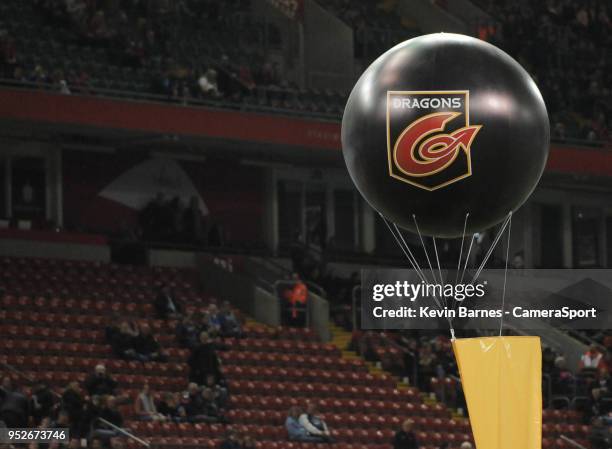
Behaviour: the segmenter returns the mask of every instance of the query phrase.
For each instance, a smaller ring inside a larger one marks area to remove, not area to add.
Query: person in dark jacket
[[[206,377],[210,374],[214,375],[216,380],[220,379],[221,375],[220,370],[220,365],[215,346],[207,332],[201,332],[199,338],[199,344],[192,349],[188,362],[190,369],[190,380],[199,385],[203,385],[206,381]]]
[[[140,334],[134,339],[134,349],[140,360],[145,361],[165,361],[166,357],[162,352],[160,345],[153,335],[150,327],[148,323],[142,323],[140,327]]]
[[[393,449],[418,449],[419,447],[418,442],[415,435],[413,431],[413,421],[407,418],[402,424],[402,428],[395,435],[393,441]]]
[[[36,425],[39,425],[43,417],[50,415],[55,405],[56,397],[47,385],[43,383],[39,383],[34,388],[31,395],[30,404],[30,409]]]
[[[139,331],[131,328],[127,321],[120,322],[119,328],[112,332],[110,342],[114,354],[122,359],[133,360],[138,359],[134,347],[139,336]]]
[[[159,292],[155,300],[154,304],[156,312],[157,317],[161,319],[165,319],[174,318],[181,314],[181,308],[179,303],[172,296],[170,290],[168,286],[164,284],[160,288]]]
[[[181,346],[191,349],[198,344],[198,326],[195,324],[194,319],[192,314],[187,314],[177,323],[176,328],[176,334],[177,340]]]
[[[104,405],[100,411],[99,417],[104,419],[108,421],[116,426],[121,427],[123,426],[123,419],[122,415],[118,409],[116,404],[116,400],[114,396],[108,396],[105,401]]]
[[[90,396],[97,395],[113,395],[117,386],[117,382],[106,372],[106,367],[102,364],[100,364],[95,367],[94,373],[87,378],[85,382],[85,387]]]
[[[7,428],[23,428],[27,427],[29,414],[29,401],[27,397],[17,389],[13,388],[9,383],[3,382],[2,388],[0,388],[0,397],[3,399],[0,402],[0,421],[4,421]]]

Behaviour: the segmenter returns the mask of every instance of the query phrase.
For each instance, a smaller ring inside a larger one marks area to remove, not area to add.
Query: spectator
[[[185,409],[187,416],[188,422],[218,422],[220,417],[219,411],[214,402],[211,390],[205,388],[201,389],[193,382],[189,384],[185,404]]]
[[[285,325],[296,327],[304,327],[306,324],[306,318],[307,310],[306,305],[308,297],[308,290],[305,284],[301,279],[298,273],[294,272],[292,275],[293,286],[282,294],[286,300],[283,304],[283,321]]]
[[[54,407],[56,398],[54,394],[47,385],[43,383],[39,383],[33,388],[30,400],[30,408],[35,425],[39,425],[43,418],[50,415]]]
[[[597,345],[594,344],[589,347],[589,349],[582,355],[579,367],[583,372],[588,371],[596,371],[600,368],[600,364],[603,358],[603,354],[598,350]]]
[[[213,374],[208,374],[206,377],[206,381],[204,387],[212,391],[215,402],[220,409],[225,408],[229,396],[227,387],[222,379],[217,380]]]
[[[204,407],[205,415],[212,419],[216,422],[224,422],[225,420],[223,413],[215,395],[215,392],[210,388],[204,387],[201,394],[204,401]]]
[[[591,444],[591,449],[610,449],[612,446],[612,427],[606,425],[601,417],[597,417],[593,420],[588,437]]]
[[[68,414],[71,422],[77,422],[81,415],[84,406],[84,402],[81,389],[77,381],[73,381],[68,384],[61,397],[61,410],[66,411]]]
[[[400,431],[399,429],[396,433],[393,439],[393,449],[418,449],[419,447],[417,439],[415,434],[413,430],[413,422],[410,418],[403,421]]]
[[[159,413],[167,419],[176,422],[180,422],[186,420],[186,412],[184,408],[180,403],[177,393],[166,392],[163,399],[160,403],[158,409]]]
[[[221,306],[218,317],[220,326],[220,332],[221,336],[226,337],[240,337],[242,334],[242,328],[240,322],[231,309],[229,301],[224,301]]]
[[[130,360],[135,360],[139,358],[134,348],[139,332],[135,326],[131,326],[127,321],[122,321],[120,324],[118,329],[113,328],[107,329],[107,335],[111,335],[110,342],[111,346],[115,355],[123,359]]]
[[[208,332],[212,335],[220,335],[221,327],[221,323],[219,313],[216,304],[210,304],[207,311],[206,317],[206,321],[205,325]]]
[[[69,383],[62,393],[60,405],[60,410],[67,413],[71,424],[71,434],[77,437],[84,435],[87,432],[89,432],[88,423],[83,423],[85,403],[80,385],[75,381]]]
[[[143,361],[166,361],[166,356],[162,351],[160,345],[152,334],[150,325],[147,323],[142,323],[140,327],[140,332],[134,341],[134,349],[137,359]]]
[[[218,86],[217,81],[217,71],[213,69],[209,69],[199,77],[198,82],[199,87],[203,95],[207,97],[217,98],[221,96]]]
[[[188,312],[187,314],[180,318],[177,324],[176,329],[176,334],[177,340],[181,346],[185,347],[190,349],[194,347],[198,344],[198,328],[194,321],[193,314]]]
[[[461,444],[460,449],[473,449],[473,447],[471,443],[467,441],[465,441]]]
[[[4,377],[0,392],[0,397],[2,400],[0,403],[0,421],[4,421],[6,427],[21,428],[27,427],[29,412],[29,402],[27,396],[17,389],[13,387],[9,377]]]
[[[289,439],[294,441],[313,442],[319,442],[324,440],[318,436],[313,436],[309,434],[305,427],[301,424],[299,419],[301,414],[300,407],[294,406],[289,409],[287,417],[285,421],[285,427],[287,431]]]
[[[105,365],[101,364],[96,365],[94,373],[89,376],[85,382],[85,387],[90,396],[99,395],[113,395],[117,386],[117,382],[109,375],[107,373]]]
[[[319,437],[321,441],[332,442],[331,435],[323,418],[318,414],[316,405],[313,402],[307,403],[306,412],[301,414],[299,418],[299,422],[306,430],[309,436]]]
[[[116,399],[114,396],[110,395],[105,398],[104,405],[101,410],[100,414],[100,418],[102,418],[120,428],[123,424],[123,418],[121,413],[118,409]]]
[[[194,347],[188,360],[188,364],[190,368],[190,380],[200,385],[205,384],[207,375],[213,375],[216,381],[221,380],[220,365],[215,346],[207,332],[201,332],[199,338],[199,344]]]
[[[154,304],[158,319],[166,319],[175,318],[179,316],[181,312],[181,308],[178,302],[172,297],[169,286],[164,283],[160,288],[159,292],[157,296]]]
[[[136,398],[134,405],[134,409],[140,420],[164,421],[165,419],[164,415],[158,412],[148,383],[145,383],[141,391]]]
[[[176,338],[181,346],[190,349],[194,347],[198,344],[198,328],[195,323],[193,318],[193,314],[191,311],[186,313],[183,317],[181,317],[176,325]]]

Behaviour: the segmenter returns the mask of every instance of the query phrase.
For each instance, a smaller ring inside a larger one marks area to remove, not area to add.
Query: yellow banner
[[[457,360],[473,433],[477,449],[541,449],[542,413],[541,368],[541,347],[539,337],[488,337],[484,338],[457,339],[453,341],[453,349]]]

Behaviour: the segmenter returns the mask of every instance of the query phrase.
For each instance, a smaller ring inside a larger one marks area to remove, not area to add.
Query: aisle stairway
[[[583,447],[589,448],[590,444],[587,438],[590,431],[589,426],[581,425],[579,413],[569,410],[560,410],[544,409],[543,414],[543,435],[542,448],[547,449],[568,449],[575,446],[560,437],[563,435],[572,439]],[[332,323],[330,329],[332,336],[331,343],[339,349],[343,357],[349,360],[356,360],[362,358],[358,353],[349,349],[353,335],[344,329]],[[393,377],[396,382],[396,388],[401,391],[411,388],[406,379],[400,379],[383,369],[380,362],[374,362],[363,360],[371,375]],[[467,440],[468,433],[473,444],[469,425],[469,419],[465,418],[462,411],[448,408],[447,413],[449,417],[466,431],[465,436]],[[420,396],[423,403],[432,408],[447,409],[444,405],[439,404],[434,395],[421,392]],[[444,438],[448,441],[457,440],[452,434],[447,434]],[[422,431],[419,436],[423,437]]]

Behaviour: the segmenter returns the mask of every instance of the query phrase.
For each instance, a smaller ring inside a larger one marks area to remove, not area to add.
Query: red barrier
[[[3,88],[0,92],[0,119],[15,119],[35,122],[82,125],[94,127],[186,135],[282,145],[289,147],[298,147],[340,151],[340,123],[312,119],[248,112],[243,112],[130,100],[130,101],[97,97],[74,95],[70,96],[41,91],[28,91]],[[594,148],[553,144],[546,170],[564,173],[576,173],[590,175],[612,176],[612,152],[610,148]]]

